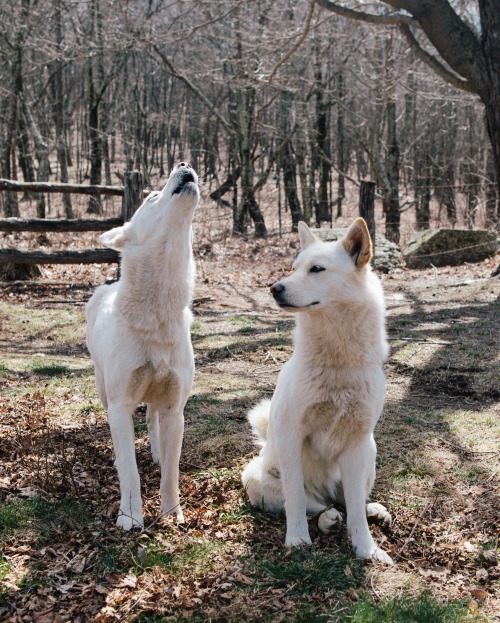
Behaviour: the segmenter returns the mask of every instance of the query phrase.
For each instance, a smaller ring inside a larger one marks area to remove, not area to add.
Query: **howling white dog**
[[[317,524],[325,533],[343,520],[341,513],[328,505],[335,504],[346,511],[348,529],[356,557],[391,563],[391,558],[375,544],[368,527],[367,515],[385,523],[390,523],[390,515],[381,504],[365,504],[374,482],[376,449],[373,431],[383,407],[385,379],[382,364],[388,353],[385,329],[384,299],[381,284],[371,269],[372,245],[364,219],[357,219],[339,242],[320,242],[303,221],[299,223],[299,234],[302,250],[295,262],[293,274],[272,286],[271,291],[279,307],[296,312],[296,325],[293,354],[280,373],[272,400],[264,400],[249,413],[249,419],[262,451],[245,468],[242,479],[251,503],[271,512],[286,511],[287,530],[285,543],[288,547],[311,544],[305,512],[321,513]]]
[[[143,526],[143,519],[140,483],[135,454],[133,413],[138,403],[147,402],[146,416],[153,460],[161,464],[161,514],[176,514],[178,521],[183,521],[178,489],[179,463],[184,427],[184,408],[191,391],[194,374],[194,361],[190,335],[192,316],[190,308],[195,272],[192,254],[191,228],[194,212],[199,200],[198,177],[189,164],[181,162],[175,167],[162,191],[150,194],[129,222],[102,235],[100,239],[103,244],[121,252],[121,279],[113,284],[98,287],[86,306],[87,324],[87,345],[95,367],[95,378],[99,395],[108,415],[120,484],[121,498],[117,524],[127,530]]]

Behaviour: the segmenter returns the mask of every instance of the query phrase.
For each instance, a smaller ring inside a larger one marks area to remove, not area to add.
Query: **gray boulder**
[[[427,268],[431,266],[460,265],[458,264],[479,262],[495,254],[498,248],[497,234],[492,231],[480,230],[438,229],[423,231],[412,237],[403,251],[403,258],[408,268]]]
[[[374,267],[378,272],[387,273],[396,268],[401,268],[405,266],[400,249],[397,245],[391,242],[384,237],[377,234],[375,236],[375,258]],[[342,237],[348,229],[313,229],[314,234],[322,240],[327,241],[334,241]]]

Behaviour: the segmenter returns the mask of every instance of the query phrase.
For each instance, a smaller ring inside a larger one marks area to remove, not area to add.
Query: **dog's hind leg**
[[[159,429],[159,415],[158,410],[154,409],[151,404],[147,404],[146,415],[146,419],[150,441],[151,452],[154,463],[160,464],[160,452]]]
[[[183,522],[184,518],[179,497],[179,465],[184,429],[184,416],[183,409],[171,409],[163,407],[159,409],[159,442],[161,473],[160,489],[161,499],[160,511],[162,516],[167,515],[176,515],[178,522]]]
[[[366,504],[366,512],[368,520],[377,524],[387,526],[391,526],[392,520],[391,515],[383,505],[379,503],[372,503],[374,502]]]
[[[140,492],[140,483],[136,460],[133,421],[133,407],[119,404],[109,404],[108,417],[116,459],[115,464],[117,468],[120,484],[121,499],[120,504],[120,511],[116,524],[127,530],[136,527],[142,527],[144,523],[142,511],[142,502]]]
[[[251,505],[256,506],[267,512],[277,513],[284,511],[284,496],[282,491],[279,472],[276,468],[265,469],[262,456],[259,455],[254,458],[245,468],[242,474],[242,482]]]

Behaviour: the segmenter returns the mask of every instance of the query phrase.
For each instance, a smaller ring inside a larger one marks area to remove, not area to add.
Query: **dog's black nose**
[[[190,164],[186,162],[181,162],[177,164],[177,167],[185,167],[192,168]]]
[[[285,286],[278,282],[279,283],[274,284],[270,289],[272,294],[274,298],[278,297],[285,289]]]

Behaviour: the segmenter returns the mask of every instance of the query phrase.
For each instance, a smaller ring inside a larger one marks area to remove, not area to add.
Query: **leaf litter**
[[[368,594],[374,601],[429,590],[440,600],[466,600],[472,617],[495,616],[500,610],[499,521],[499,458],[498,359],[498,279],[489,278],[496,261],[458,267],[412,271],[398,269],[384,276],[392,354],[387,364],[387,404],[376,434],[379,450],[378,476],[373,498],[389,505],[394,519],[392,528],[371,527],[375,538],[397,561],[392,569],[353,561],[344,529],[325,538],[310,517],[313,551],[287,552],[283,549],[285,519],[249,509],[238,477],[243,465],[255,452],[244,412],[260,397],[271,395],[278,370],[291,353],[292,318],[273,308],[266,288],[287,269],[297,246],[293,235],[273,240],[275,254],[264,244],[239,238],[207,243],[198,259],[200,277],[195,296],[193,340],[197,361],[195,388],[186,410],[186,434],[182,457],[180,486],[187,523],[159,519],[159,468],[151,462],[143,408],[136,412],[137,451],[147,527],[141,532],[124,533],[114,525],[120,496],[109,431],[95,393],[78,385],[83,377],[92,389],[90,360],[79,377],[60,372],[67,390],[48,391],[48,376],[10,363],[9,355],[21,351],[28,359],[48,346],[43,332],[23,342],[23,333],[9,333],[21,309],[30,327],[30,311],[55,310],[64,315],[60,300],[82,320],[82,306],[95,287],[95,269],[72,271],[53,267],[51,281],[5,284],[0,297],[2,326],[0,429],[0,505],[2,554],[0,560],[0,620],[17,622],[180,620],[221,621],[284,621],[303,611],[339,619]],[[58,343],[58,331],[47,325],[52,352],[62,356],[86,358],[81,336]]]

